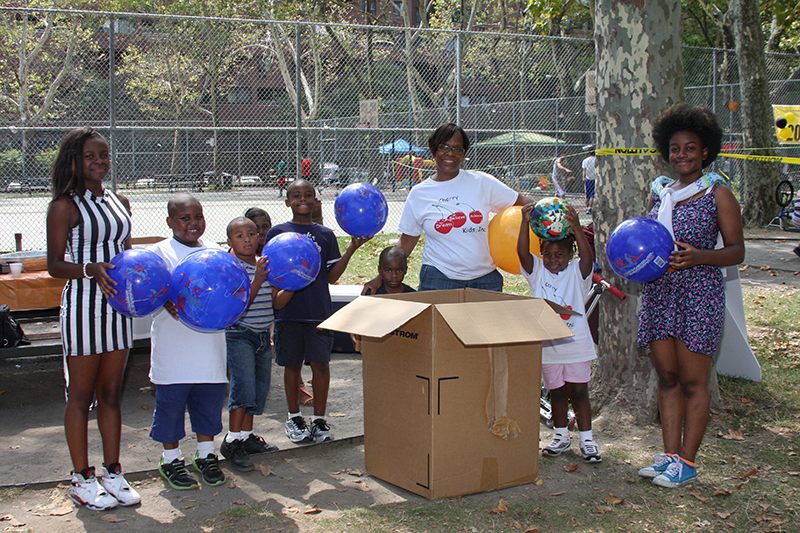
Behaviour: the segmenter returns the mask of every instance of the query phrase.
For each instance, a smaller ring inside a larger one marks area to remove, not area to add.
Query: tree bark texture
[[[769,83],[764,50],[765,45],[761,25],[759,0],[733,0],[730,5],[728,15],[732,17],[736,47],[741,94],[741,102],[739,108],[742,118],[744,148],[765,148],[773,146],[773,133],[774,121],[769,99]],[[773,200],[775,188],[779,180],[777,163],[759,161],[745,160],[740,180],[743,205],[743,221],[746,226],[754,227],[767,224],[779,209]],[[774,155],[774,150],[759,150],[756,155]]]
[[[597,148],[626,148],[652,146],[652,123],[666,107],[683,99],[683,76],[680,34],[680,1],[647,2],[641,0],[597,0],[595,38],[597,50]],[[647,423],[655,420],[658,406],[656,377],[648,351],[638,348],[636,340],[641,289],[639,284],[624,281],[613,274],[604,252],[611,231],[621,222],[631,217],[643,215],[649,195],[649,185],[654,178],[665,173],[666,167],[657,156],[598,156],[597,165],[598,173],[594,215],[595,245],[604,276],[628,296],[623,302],[607,294],[600,301],[600,318],[599,361],[592,381],[593,407],[605,420],[617,423]]]

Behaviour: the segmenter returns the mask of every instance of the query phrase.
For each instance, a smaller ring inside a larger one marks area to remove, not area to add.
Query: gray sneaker
[[[310,442],[312,439],[311,433],[302,416],[296,416],[286,421],[286,426],[285,431],[287,436],[291,442],[296,443]]]
[[[550,456],[558,456],[567,451],[571,450],[571,441],[569,437],[562,439],[557,436],[555,436],[552,440],[542,451],[543,455]]]
[[[314,443],[321,443],[327,441],[332,441],[333,437],[330,431],[330,429],[327,423],[324,419],[319,418],[313,421],[311,425],[311,436]]]

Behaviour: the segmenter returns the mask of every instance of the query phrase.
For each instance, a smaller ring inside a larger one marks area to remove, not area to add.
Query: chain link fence
[[[15,234],[22,234],[22,249],[44,249],[50,171],[61,137],[73,127],[92,125],[109,140],[114,158],[108,185],[128,196],[132,204],[135,237],[169,235],[165,222],[167,197],[175,191],[193,191],[203,203],[208,223],[207,238],[223,242],[226,223],[253,205],[266,209],[276,223],[292,216],[278,192],[279,162],[285,162],[288,180],[301,175],[301,160],[311,160],[311,180],[322,189],[324,222],[338,232],[332,210],[337,188],[352,182],[371,182],[383,189],[391,206],[387,232],[395,229],[408,189],[434,170],[426,138],[442,121],[458,122],[468,131],[472,143],[465,165],[490,172],[527,195],[552,195],[550,178],[554,157],[566,151],[566,165],[574,170],[567,191],[582,198],[580,163],[596,134],[593,104],[594,41],[501,33],[440,31],[405,28],[62,11],[0,10],[0,70],[3,82],[0,103],[0,205],[7,221],[0,230],[0,251],[15,248]],[[737,149],[741,136],[740,118],[735,109],[739,91],[735,53],[724,50],[689,48],[683,50],[687,100],[714,108],[726,130],[728,147]],[[768,60],[773,103],[800,102],[799,55],[769,55]],[[340,169],[338,184],[325,182],[335,163]]]

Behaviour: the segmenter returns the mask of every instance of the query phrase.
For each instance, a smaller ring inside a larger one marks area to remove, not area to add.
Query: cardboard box
[[[571,331],[554,311],[575,314],[544,300],[482,290],[468,289],[360,297],[348,304],[318,327],[362,335],[365,465],[371,475],[428,498],[464,495],[531,482],[538,478],[541,341],[572,336]]]

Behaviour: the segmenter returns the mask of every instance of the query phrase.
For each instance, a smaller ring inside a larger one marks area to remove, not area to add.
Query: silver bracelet
[[[89,275],[87,272],[87,265],[90,263],[84,263],[83,266],[83,277],[86,278],[92,279],[94,276]]]

